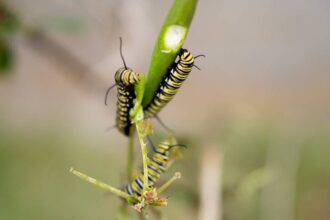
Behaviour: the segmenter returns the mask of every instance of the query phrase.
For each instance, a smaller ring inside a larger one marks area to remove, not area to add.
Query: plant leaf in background
[[[156,43],[154,49],[149,70],[149,72],[146,84],[145,93],[142,104],[144,108],[150,103],[157,88],[158,88],[161,81],[163,77],[166,73],[168,69],[173,63],[177,55],[183,44],[189,30],[190,24],[192,20],[195,10],[197,4],[197,0],[174,0],[173,4],[162,27]]]
[[[18,22],[17,19],[14,14],[10,12],[10,11],[4,4],[0,2],[0,74],[7,73],[8,71],[12,66],[13,60],[13,54],[12,49],[10,43],[10,39],[16,30],[18,26]]]
[[[3,37],[6,35],[13,33],[17,28],[18,26],[18,21],[16,17],[4,4],[0,2],[0,36]]]
[[[11,48],[4,42],[0,39],[0,73],[1,75],[7,73],[8,73],[8,71],[12,66],[13,58],[13,54]]]

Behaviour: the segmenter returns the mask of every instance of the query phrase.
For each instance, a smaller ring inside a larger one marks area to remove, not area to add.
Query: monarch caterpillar
[[[178,54],[178,61],[174,63],[165,75],[161,82],[159,87],[154,96],[150,104],[145,108],[146,116],[148,118],[154,117],[169,101],[173,99],[174,95],[177,93],[183,82],[188,76],[192,69],[194,65],[194,59],[200,56],[205,56],[203,55],[199,55],[195,57],[186,49],[181,48]]]
[[[148,180],[149,186],[154,186],[160,177],[161,174],[164,173],[169,166],[170,158],[170,151],[172,147],[179,146],[185,146],[183,145],[171,145],[166,142],[161,142],[158,147],[158,148],[155,149],[155,152],[150,160],[150,162],[147,166],[148,170]],[[125,187],[128,194],[132,196],[140,196],[142,195],[142,191],[144,187],[143,178],[143,171],[140,175],[129,184]]]
[[[136,97],[134,87],[134,85],[140,81],[139,74],[135,72],[131,69],[127,67],[124,59],[122,53],[122,40],[120,37],[120,52],[122,60],[123,60],[124,66],[117,70],[115,74],[115,85],[109,87],[106,93],[105,98],[105,103],[107,106],[107,97],[111,89],[115,86],[117,86],[117,101],[116,122],[116,126],[120,132],[127,136],[129,135],[131,125],[130,112],[134,105],[134,100]]]

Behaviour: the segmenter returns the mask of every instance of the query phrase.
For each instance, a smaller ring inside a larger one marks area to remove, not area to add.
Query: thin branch
[[[134,132],[130,132],[130,134],[128,142],[128,148],[127,165],[127,177],[129,182],[132,182],[133,180],[133,169],[134,153]]]
[[[181,174],[180,172],[176,172],[172,178],[165,183],[156,191],[158,195],[164,191],[171,185],[172,185],[174,181],[181,178]]]
[[[136,121],[136,127],[140,143],[142,155],[143,165],[143,175],[143,191],[147,191],[147,187],[149,186],[148,181],[148,167],[147,169],[148,161],[148,152],[146,144],[144,140],[145,138],[145,133],[143,127],[143,120],[140,120]],[[140,110],[140,114],[142,114],[142,119],[143,117],[143,112],[141,108]]]
[[[132,201],[132,196],[131,196],[125,192],[111,186],[101,181],[91,177],[85,174],[78,171],[71,167],[70,170],[70,172],[82,179],[95,185],[110,192],[119,197],[123,198],[128,201]]]

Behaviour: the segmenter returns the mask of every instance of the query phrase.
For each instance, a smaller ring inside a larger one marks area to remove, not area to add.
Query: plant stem
[[[135,103],[133,108],[130,112],[130,117],[134,119],[138,113],[141,107],[144,94],[145,86],[145,76],[142,72],[139,76],[140,81],[136,84],[135,84],[134,88],[136,95]]]
[[[143,115],[143,111],[141,107],[140,112],[138,115],[142,115],[142,116],[140,116],[142,119],[142,120],[140,119],[136,121],[136,128],[138,135],[141,147],[143,164],[143,186],[143,191],[147,191],[147,187],[149,186],[148,181],[148,167],[147,169],[148,161],[148,152],[145,141],[144,140],[145,136],[145,132],[143,128]]]
[[[127,208],[128,208],[127,203],[122,203],[118,210],[116,217],[116,219],[121,220],[129,220],[131,219]]]
[[[130,134],[128,142],[128,149],[127,166],[127,177],[129,182],[132,182],[133,180],[133,164],[134,156],[133,158],[134,152],[134,134],[133,130]]]
[[[145,141],[144,140],[146,133],[144,127],[143,128],[144,122],[144,115],[142,105],[141,105],[144,93],[145,85],[144,74],[140,74],[140,81],[135,85],[136,101],[133,109],[131,110],[130,115],[132,119],[132,120],[136,125],[136,129],[140,143],[142,155],[143,165],[144,176],[143,179],[143,185],[144,183],[143,191],[146,191],[148,185],[148,171],[147,167],[148,161],[148,153]]]
[[[122,191],[107,184],[101,181],[91,177],[74,169],[75,168],[70,168],[70,172],[82,179],[93,184],[114,194],[119,197],[123,198],[128,201],[132,201],[133,197],[128,194],[123,191]]]
[[[157,194],[159,195],[160,194],[165,190],[176,180],[181,178],[181,174],[180,172],[176,172],[172,178],[165,183],[157,190]]]
[[[189,29],[195,10],[197,4],[197,0],[174,0],[171,8],[160,31],[156,44],[155,44],[149,69],[149,72],[142,104],[144,108],[150,103],[163,77],[166,73],[168,69],[173,63],[178,53],[181,48],[188,33]]]
[[[145,220],[148,218],[145,216],[145,212],[142,210],[140,214],[139,213],[140,220]]]

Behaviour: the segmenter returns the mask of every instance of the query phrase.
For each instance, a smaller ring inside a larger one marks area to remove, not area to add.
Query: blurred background
[[[162,180],[169,178],[176,171],[182,172],[182,179],[178,181],[164,194],[169,196],[169,204],[163,211],[169,219],[280,220],[330,219],[330,173],[329,166],[330,144],[330,73],[330,28],[330,2],[326,0],[252,1],[235,0],[227,1],[210,0],[200,1],[185,46],[196,55],[205,54],[207,58],[195,60],[201,71],[194,70],[176,97],[160,114],[163,121],[174,130],[180,141],[188,146],[183,155],[168,172]],[[106,128],[115,124],[116,91],[111,92],[108,106],[104,106],[104,95],[107,88],[114,83],[114,72],[123,65],[119,55],[119,35],[124,39],[123,51],[128,66],[139,72],[147,73],[153,47],[163,21],[172,2],[156,0],[103,0],[99,1],[77,0],[7,0],[0,3],[0,215],[0,219],[50,219],[115,219],[121,200],[77,178],[68,172],[71,166],[92,176],[118,187],[125,185],[127,139],[115,129],[105,133]],[[141,163],[139,147],[135,144],[137,173]],[[155,121],[155,129],[161,133],[165,130]]]

